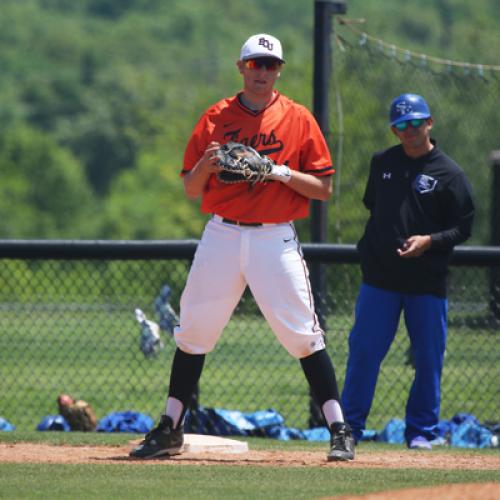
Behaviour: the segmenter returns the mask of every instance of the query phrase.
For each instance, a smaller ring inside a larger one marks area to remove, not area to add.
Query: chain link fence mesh
[[[162,287],[167,283],[171,289],[170,304],[176,311],[189,267],[189,260],[94,261],[90,260],[3,260],[0,272],[0,373],[2,382],[1,415],[22,430],[33,430],[44,416],[57,414],[56,398],[62,391],[90,402],[99,419],[111,412],[132,410],[158,417],[164,408],[175,342],[168,332],[161,332],[165,348],[154,357],[146,358],[140,349],[140,326],[134,315],[135,307],[141,307],[150,320],[159,321],[154,305]],[[283,414],[286,426],[307,428],[309,419],[309,391],[298,361],[290,357],[279,344],[256,306],[247,290],[215,350],[208,355],[199,388],[199,402],[202,406],[249,411],[273,408]],[[498,345],[499,318],[491,316],[489,270],[475,267],[454,267],[451,274],[450,327],[443,381],[442,417],[447,418],[464,411],[474,413],[481,421],[498,419],[499,350]],[[342,388],[347,354],[347,343],[359,281],[358,265],[328,262],[325,266],[330,287],[322,305],[325,311],[327,348],[333,360]],[[406,332],[402,324],[395,341],[383,365],[369,422],[369,427],[379,429],[392,417],[404,417],[404,406],[413,375]]]

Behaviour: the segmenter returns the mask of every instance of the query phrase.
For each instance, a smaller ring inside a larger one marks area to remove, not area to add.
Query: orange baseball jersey
[[[314,116],[303,106],[276,92],[274,99],[266,108],[258,112],[251,111],[241,103],[238,95],[221,100],[206,111],[196,125],[186,148],[182,175],[186,174],[200,160],[211,140],[224,144],[231,140],[251,146],[261,154],[266,155],[280,165],[288,165],[290,169],[319,176],[333,175],[334,171],[328,147]],[[225,184],[219,181],[215,175],[211,175],[202,196],[201,211],[244,222],[279,223],[306,217],[309,212],[309,199],[301,195],[278,181],[271,181],[253,186],[247,183]]]

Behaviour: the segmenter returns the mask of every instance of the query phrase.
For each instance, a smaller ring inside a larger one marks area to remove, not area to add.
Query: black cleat
[[[142,442],[129,453],[131,457],[147,459],[166,455],[168,456],[180,454],[183,446],[184,436],[182,426],[177,429],[173,429],[173,423],[171,418],[166,415],[162,415],[159,424],[147,434]]]
[[[331,426],[330,430],[331,434],[331,438],[330,442],[331,446],[330,450],[327,456],[328,461],[346,461],[353,460],[355,455],[355,443],[349,424],[342,422],[334,422]]]

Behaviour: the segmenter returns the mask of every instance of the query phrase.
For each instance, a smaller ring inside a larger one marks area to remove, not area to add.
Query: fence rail
[[[198,244],[198,240],[41,240],[0,240],[0,259],[37,259],[46,260],[51,259],[78,260],[82,259],[97,260],[132,260],[153,259],[157,260],[172,259],[192,259]],[[358,263],[359,257],[355,244],[338,244],[304,243],[302,246],[305,258],[310,261],[325,262]],[[454,249],[452,260],[452,265],[471,265],[483,267],[500,265],[500,247],[488,246],[459,246]]]

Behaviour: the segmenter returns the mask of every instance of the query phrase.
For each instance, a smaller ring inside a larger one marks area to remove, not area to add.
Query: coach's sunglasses
[[[395,128],[400,131],[404,131],[411,125],[412,128],[418,128],[422,126],[427,120],[425,119],[413,119],[411,120],[405,121],[398,123],[394,125]]]
[[[270,57],[262,57],[258,58],[250,59],[244,61],[245,67],[252,70],[264,68],[269,71],[275,71],[280,69],[283,63],[278,59]]]

